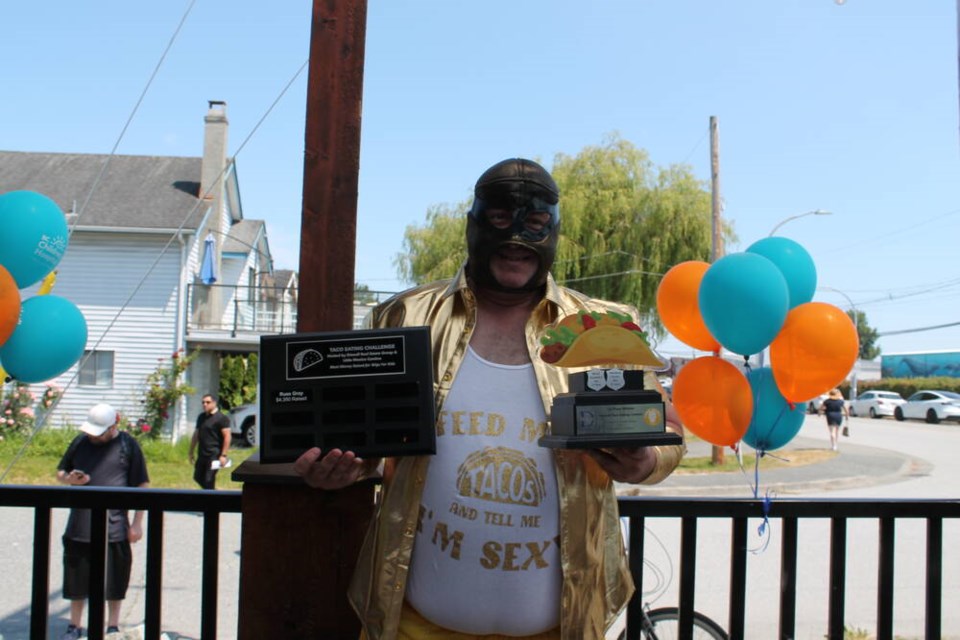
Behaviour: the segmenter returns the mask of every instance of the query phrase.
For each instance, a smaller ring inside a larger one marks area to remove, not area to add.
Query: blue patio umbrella
[[[217,277],[215,271],[215,255],[214,238],[209,232],[204,241],[204,251],[201,265],[200,276],[201,280],[204,284],[211,285],[217,281]]]

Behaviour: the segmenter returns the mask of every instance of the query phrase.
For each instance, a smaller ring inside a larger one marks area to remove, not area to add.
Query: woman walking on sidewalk
[[[820,413],[825,415],[829,432],[831,445],[831,449],[835,451],[838,449],[838,438],[841,424],[847,418],[849,414],[842,395],[839,389],[835,388],[828,393],[828,398],[821,404]]]

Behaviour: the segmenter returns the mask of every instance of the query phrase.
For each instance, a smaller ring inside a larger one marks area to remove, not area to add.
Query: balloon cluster
[[[42,194],[30,191],[12,191],[0,195],[0,277],[0,383],[9,377],[25,383],[41,382],[60,375],[77,362],[82,355],[87,342],[87,326],[83,315],[77,307],[67,299],[49,294],[55,279],[55,269],[67,248],[68,232],[64,214],[55,202]],[[20,290],[43,280],[35,296],[22,301]]]
[[[657,291],[657,308],[664,326],[680,341],[699,350],[713,353],[690,361],[676,375],[673,385],[673,402],[685,425],[700,438],[718,446],[735,446],[740,440],[762,452],[784,447],[796,434],[802,425],[807,401],[837,386],[848,375],[856,360],[859,348],[856,326],[844,312],[831,304],[811,302],[816,286],[816,270],[812,258],[801,245],[784,237],[768,237],[752,244],[745,252],[728,255],[711,264],[695,260],[675,265],[663,278]],[[770,367],[742,370],[719,356],[721,347],[746,359],[770,346]]]

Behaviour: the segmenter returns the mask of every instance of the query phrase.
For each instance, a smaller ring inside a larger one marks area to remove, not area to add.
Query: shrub
[[[30,433],[37,423],[38,418],[42,418],[56,403],[63,392],[55,385],[47,384],[39,399],[35,395],[25,383],[17,382],[13,388],[6,394],[0,407],[0,438],[18,434],[22,435]]]
[[[194,393],[195,389],[182,381],[182,376],[199,353],[199,350],[185,355],[182,349],[172,354],[169,364],[165,364],[163,359],[159,360],[158,368],[147,377],[147,388],[145,400],[145,425],[140,424],[140,436],[155,439],[159,438],[169,417],[169,413],[180,398],[186,395]]]

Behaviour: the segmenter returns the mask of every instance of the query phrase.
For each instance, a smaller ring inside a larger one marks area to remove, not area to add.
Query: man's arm
[[[195,461],[195,453],[198,443],[198,431],[196,428],[192,435],[189,450],[188,458],[191,464]]]
[[[232,436],[229,424],[227,426],[221,429],[222,441],[221,450],[219,458],[221,465],[222,466],[226,464]]]
[[[141,510],[136,510],[133,519],[128,531],[128,541],[132,543],[138,542],[142,538],[143,534],[142,523],[145,511]],[[145,482],[138,485],[140,489],[149,487],[149,482]]]

